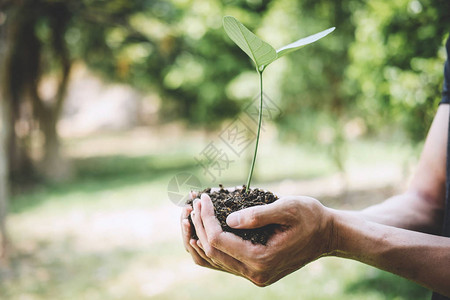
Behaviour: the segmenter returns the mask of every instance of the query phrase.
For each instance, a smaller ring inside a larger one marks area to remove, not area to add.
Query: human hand
[[[193,205],[193,201],[197,198],[200,192],[192,191],[188,194],[189,198],[182,210],[181,219],[181,223],[183,223],[183,219],[187,219],[186,225],[182,225],[183,242],[187,251],[189,248],[190,240],[186,233],[191,233],[191,238],[198,240],[198,238],[195,231],[195,227],[193,226],[192,219],[189,215],[192,210]],[[222,192],[232,193],[236,191],[236,188],[242,192],[244,190],[237,187],[230,187],[224,188],[221,184],[219,188],[215,187],[204,190],[209,195],[217,193],[224,193]],[[220,220],[223,227],[226,215],[221,217],[224,218]],[[281,196],[277,195],[279,194],[275,194],[277,200]],[[220,212],[215,211],[215,214],[218,214]],[[243,236],[239,232],[238,235]],[[229,209],[227,213],[229,215]],[[191,225],[188,226],[188,222]],[[227,231],[227,229],[223,229]]]
[[[197,240],[192,238],[193,233],[193,229],[189,221],[188,216],[192,213],[193,209],[191,205],[186,205],[182,207],[181,217],[180,221],[183,244],[187,252],[191,254],[192,258],[196,264],[201,266],[210,268],[217,269],[212,265],[204,258],[199,254],[203,251],[197,246]],[[197,196],[195,192],[189,192],[190,199],[195,199]]]
[[[231,227],[239,229],[249,229],[262,227],[269,224],[278,224],[278,228],[265,246],[252,244],[231,233],[222,231],[219,223],[215,217],[212,202],[205,193],[201,198],[194,201],[191,216],[199,240],[190,241],[191,248],[195,253],[189,251],[197,264],[229,272],[241,276],[250,280],[258,286],[266,286],[293,272],[312,261],[331,252],[333,236],[331,212],[313,198],[298,196],[283,197],[271,204],[252,207],[230,214],[227,219],[227,223]],[[198,257],[203,258],[199,262]]]
[[[193,238],[194,228],[192,227],[188,217],[193,211],[193,206],[189,205],[185,205],[182,209],[180,222],[183,244],[187,252],[191,254],[192,258],[196,264],[205,267],[213,269],[225,271],[235,274],[233,271],[225,266],[221,266],[216,263],[212,261],[212,259],[207,257],[204,252],[200,247],[201,244],[199,240]],[[191,191],[189,195],[190,199],[195,202],[199,200],[195,198],[199,197],[195,191]],[[213,192],[220,190],[217,188],[212,188],[211,191]],[[230,191],[234,190],[236,188],[226,188]],[[192,214],[191,219],[193,220]]]

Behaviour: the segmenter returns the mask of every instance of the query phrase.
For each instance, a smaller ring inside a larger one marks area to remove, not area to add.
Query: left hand
[[[233,270],[228,268],[225,266],[221,266],[216,263],[210,258],[206,256],[204,252],[200,247],[200,241],[192,238],[193,229],[188,219],[189,213],[193,218],[193,208],[189,205],[185,205],[182,210],[180,221],[183,244],[187,252],[191,254],[192,258],[196,264],[205,267],[217,270],[225,271],[234,274],[236,273]],[[198,196],[195,192],[191,192],[190,196],[192,200]],[[199,202],[199,199],[194,200]]]
[[[244,229],[258,228],[270,224],[277,224],[279,227],[266,245],[253,244],[229,232],[224,232],[214,214],[214,207],[208,195],[204,194],[194,201],[191,216],[199,240],[195,242],[193,257],[198,254],[211,267],[241,276],[248,279],[258,286],[266,286],[295,271],[310,262],[332,251],[333,238],[332,213],[315,199],[309,197],[297,196],[283,197],[271,204],[247,208],[229,215],[227,219],[228,225],[233,228]]]

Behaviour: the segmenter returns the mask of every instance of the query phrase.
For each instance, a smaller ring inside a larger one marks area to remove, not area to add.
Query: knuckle
[[[250,226],[258,224],[259,218],[259,216],[256,210],[252,208],[251,208],[249,212],[249,216],[248,221]]]
[[[301,211],[298,200],[294,199],[287,199],[286,202],[284,210],[286,217],[292,220],[293,219],[297,219],[299,214],[301,213]]]
[[[212,247],[216,247],[218,246],[220,242],[220,238],[219,234],[213,234],[209,236],[208,237],[208,242]]]
[[[190,213],[192,209],[191,210],[190,206],[184,206],[182,209],[180,217],[181,220],[186,219]]]
[[[211,257],[214,256],[215,251],[212,247],[208,246],[206,248],[205,246],[204,252],[207,257]]]

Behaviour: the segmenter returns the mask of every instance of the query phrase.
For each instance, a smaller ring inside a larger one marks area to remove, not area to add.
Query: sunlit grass
[[[362,299],[366,300],[397,299],[424,299],[429,293],[425,290],[397,277],[353,261],[346,261],[334,258],[327,258],[311,263],[302,269],[267,287],[261,288],[256,287],[248,281],[241,278],[222,273],[210,272],[207,277],[200,279],[177,284],[174,288],[159,296],[158,299],[253,299],[343,299]]]

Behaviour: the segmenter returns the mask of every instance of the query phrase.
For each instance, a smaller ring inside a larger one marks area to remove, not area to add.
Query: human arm
[[[431,233],[437,233],[441,228],[444,204],[446,171],[445,168],[448,122],[449,122],[449,104],[443,104],[439,106],[423,148],[420,159],[408,188],[403,194],[392,197],[381,203],[367,208],[361,211],[354,213],[368,220],[383,224],[406,229]]]
[[[353,215],[340,211],[334,211],[333,219],[336,236],[333,255],[339,257],[352,259],[398,275],[413,281],[431,290],[438,292],[443,295],[450,296],[450,239],[434,235],[408,230],[371,222]]]

